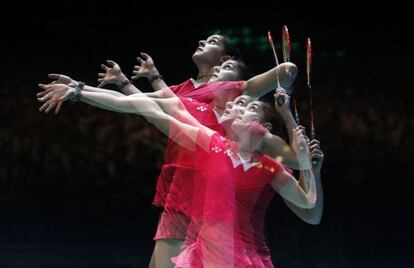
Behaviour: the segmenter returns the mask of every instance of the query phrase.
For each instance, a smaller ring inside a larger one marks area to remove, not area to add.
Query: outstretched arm
[[[47,92],[47,95],[38,101],[46,102],[40,107],[40,111],[48,112],[56,108],[55,113],[60,108],[59,104],[66,100],[76,98],[80,101],[93,105],[97,104],[104,107],[108,107],[113,111],[143,115],[149,122],[158,128],[166,135],[181,145],[191,149],[195,147],[196,142],[206,142],[206,140],[201,141],[197,140],[197,133],[201,130],[209,136],[213,134],[214,131],[199,124],[195,126],[189,124],[193,121],[186,117],[192,117],[185,109],[185,106],[181,103],[176,103],[177,114],[180,115],[178,119],[171,116],[164,112],[156,102],[151,98],[143,96],[137,97],[129,96],[119,97],[103,93],[96,92],[80,91],[67,85],[61,84],[45,85],[39,84],[40,88]],[[205,144],[200,144],[204,149]]]
[[[59,111],[64,101],[56,99],[56,92],[45,90],[36,94],[39,101],[46,102],[45,105],[44,110],[53,104],[56,105],[55,111],[56,115]],[[79,87],[79,82],[73,79],[68,76],[60,74],[49,74],[49,77],[56,80],[47,85],[52,85],[61,84],[66,85],[70,87]],[[121,97],[125,95],[116,91],[97,88],[92,87],[85,85],[82,90],[87,91],[94,92],[98,92],[109,95]],[[84,102],[97,107],[113,111],[117,111],[110,108],[112,107],[105,106],[88,100]],[[69,90],[62,90],[59,94],[59,96],[70,94]]]
[[[297,68],[295,64],[288,62],[281,64],[274,68],[268,71],[258,75],[252,78],[245,82],[244,87],[243,94],[249,95],[253,97],[259,98],[265,95],[271,91],[279,87],[279,86],[286,89],[289,89],[297,75]],[[280,84],[278,86],[278,79]]]
[[[211,136],[215,131],[203,126],[188,113],[183,104],[179,102],[174,104],[176,111],[172,111],[178,117],[174,117],[164,112],[154,99],[145,96],[135,97],[131,96],[121,97],[117,97],[105,94],[93,92],[83,92],[80,101],[92,101],[107,106],[124,113],[132,113],[144,116],[146,120],[155,126],[171,139],[190,150],[194,150],[196,144],[200,145],[204,149],[208,148],[208,140],[204,139],[198,139],[198,135],[199,131],[203,131],[207,136]],[[177,97],[175,101],[180,101]],[[198,124],[192,124],[192,122],[196,122]]]
[[[321,180],[321,169],[323,161],[324,155],[320,148],[319,141],[313,140],[309,143],[311,154],[312,159],[315,158],[319,160],[317,165],[313,167],[313,171],[315,175],[316,186],[317,198],[315,207],[310,209],[304,209],[297,206],[285,199],[283,200],[289,208],[300,218],[304,221],[310,224],[314,224],[315,225],[320,223],[323,211],[323,190]],[[304,179],[301,175],[299,183],[303,188],[304,185]]]
[[[48,77],[55,80],[48,84],[49,85],[60,84],[64,84],[69,86],[72,87],[78,87],[79,85],[79,81],[77,81],[66,75],[60,74],[49,74]],[[125,96],[125,95],[119,92],[115,91],[92,87],[85,85],[82,90],[94,92],[99,92],[115,96]],[[50,94],[54,94],[49,91],[44,90],[44,91],[37,93],[36,95],[39,100],[43,99],[46,100],[50,99]],[[100,108],[111,110],[110,107],[108,107],[89,101],[91,102],[86,102],[94,106],[96,106]],[[55,113],[58,113],[60,109],[63,102],[60,100],[57,104],[56,102],[57,108],[55,109]],[[57,102],[57,100],[53,100],[55,101]]]

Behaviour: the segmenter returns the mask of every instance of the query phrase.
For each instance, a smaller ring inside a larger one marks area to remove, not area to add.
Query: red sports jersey
[[[198,147],[196,154],[194,178],[187,183],[191,184],[181,189],[190,191],[192,185],[190,222],[182,251],[178,256],[173,259],[177,267],[273,267],[268,248],[265,241],[263,231],[265,213],[271,200],[275,193],[270,184],[274,179],[276,174],[284,168],[281,164],[264,155],[255,154],[253,163],[243,161],[236,152],[234,143],[215,133],[211,138],[208,152]],[[168,212],[172,209],[188,209],[189,203],[175,204],[171,208],[168,201],[164,209]]]
[[[202,124],[224,135],[224,130],[217,121],[217,117],[214,112],[215,107],[223,109],[227,101],[231,101],[242,93],[244,81],[234,81],[207,83],[203,84],[196,88],[191,78],[180,85],[172,86],[171,89],[181,100],[190,114],[198,120]],[[161,169],[161,172],[157,180],[157,184],[155,196],[152,205],[164,207],[167,195],[169,193],[171,184],[174,178],[178,175],[184,174],[192,164],[194,160],[194,152],[189,149],[179,145],[173,141],[169,139],[167,143],[167,147],[164,156],[164,163]],[[185,171],[174,174],[178,169],[184,167]]]

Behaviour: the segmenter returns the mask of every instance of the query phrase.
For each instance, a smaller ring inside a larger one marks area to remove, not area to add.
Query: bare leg
[[[156,268],[155,265],[155,247],[154,245],[153,253],[152,253],[149,265],[149,268]],[[158,221],[158,225],[159,225],[162,214],[162,211],[159,215]]]
[[[151,259],[149,264],[149,268],[156,268],[155,265],[155,246],[151,257]]]

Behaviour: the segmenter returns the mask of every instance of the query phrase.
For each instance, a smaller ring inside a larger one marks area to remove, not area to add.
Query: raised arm
[[[323,161],[324,155],[320,148],[319,141],[313,140],[309,143],[312,160],[314,158],[319,160],[317,165],[313,166],[313,171],[315,175],[316,186],[317,198],[315,207],[310,209],[304,209],[297,206],[285,199],[283,199],[287,206],[300,218],[304,221],[310,224],[314,224],[315,225],[320,223],[322,217],[323,211],[323,190],[321,180],[321,169]],[[305,183],[303,176],[301,176],[299,182],[299,183],[303,188]]]
[[[258,98],[263,96],[275,89],[279,86],[286,89],[289,89],[297,75],[297,67],[294,63],[286,62],[268,71],[253,77],[244,83],[244,87],[243,94]],[[280,86],[277,82],[279,78]]]
[[[309,149],[307,144],[306,137],[302,133],[302,131],[299,127],[294,130],[294,139],[298,141],[294,143],[298,152],[298,157],[300,168],[300,172],[303,177],[303,183],[300,184],[296,179],[285,170],[277,174],[272,182],[273,187],[282,197],[300,208],[309,209],[315,207],[317,198],[316,189],[316,183],[312,168],[311,167]]]
[[[295,169],[299,169],[299,164],[295,153],[292,148],[292,143],[293,129],[297,128],[297,124],[294,119],[290,109],[290,97],[286,93],[286,91],[282,88],[278,88],[274,96],[275,101],[280,95],[285,97],[285,101],[282,105],[278,105],[276,101],[275,102],[275,110],[279,113],[285,124],[286,128],[288,132],[289,140],[291,144],[288,144],[282,139],[279,136],[270,134],[266,135],[262,141],[259,150],[266,154],[276,158],[285,165],[291,168]]]
[[[277,159],[284,165],[293,169],[299,169],[299,165],[296,156],[288,143],[285,142],[280,136],[274,135],[270,133],[266,134],[260,143],[258,149],[263,153]]]

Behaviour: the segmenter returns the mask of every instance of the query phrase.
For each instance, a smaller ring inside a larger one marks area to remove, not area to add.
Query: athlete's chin
[[[235,117],[232,123],[231,127],[234,132],[235,130],[235,133],[242,133],[242,132],[247,130],[249,125],[244,122],[243,121],[240,117]]]
[[[220,119],[220,123],[223,124],[231,124],[233,121],[235,117],[232,115],[223,115]]]

